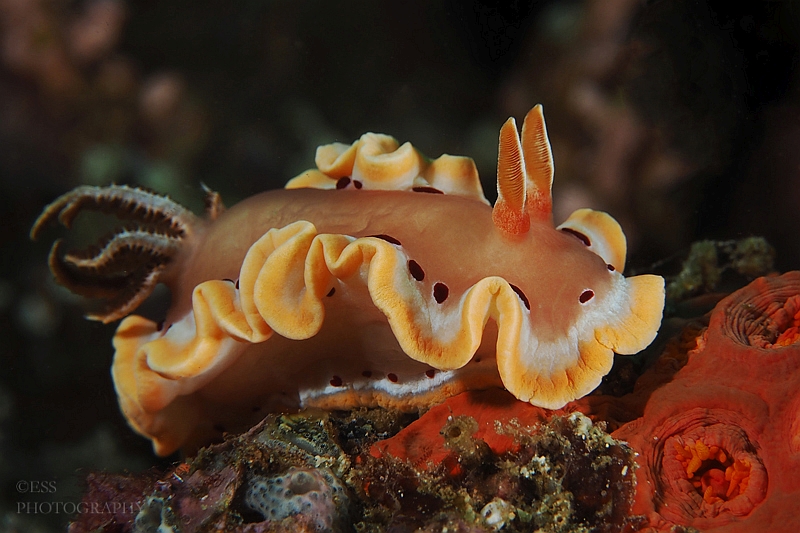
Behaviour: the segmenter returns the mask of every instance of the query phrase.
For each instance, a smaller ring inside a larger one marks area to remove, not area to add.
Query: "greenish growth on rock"
[[[691,297],[717,290],[726,272],[732,272],[744,277],[747,282],[755,278],[772,272],[775,254],[774,250],[763,237],[750,237],[738,240],[718,241],[707,240],[694,242],[679,274],[669,279],[666,290],[668,303],[675,304]]]
[[[440,432],[445,440],[445,446],[455,452],[459,458],[459,462],[467,468],[478,465],[484,461],[492,452],[483,440],[473,437],[479,427],[477,421],[472,417],[463,415],[454,417],[451,416]]]
[[[457,465],[445,463],[420,468],[387,456],[380,459],[369,458],[355,467],[360,486],[352,489],[359,491],[365,518],[357,523],[357,531],[385,531],[406,523],[411,530],[427,527],[431,523],[457,523],[461,521],[475,524],[473,531],[564,533],[615,532],[624,530],[633,497],[635,464],[632,451],[623,443],[614,439],[583,415],[578,413],[565,417],[554,416],[548,423],[533,428],[514,425],[503,428],[504,432],[520,444],[519,451],[495,455],[481,439],[475,437],[478,425],[471,416],[452,416],[441,430],[447,447],[455,452]]]
[[[338,443],[347,454],[355,455],[365,452],[374,442],[392,437],[409,424],[418,418],[417,413],[405,413],[393,410],[388,410],[377,408],[362,408],[345,411],[334,412],[329,415],[330,422],[335,426]]]
[[[614,439],[604,431],[602,425],[593,425],[590,419],[579,413],[574,413],[566,417],[555,417],[535,433],[522,437],[526,450],[532,453],[525,465],[512,467],[513,471],[519,473],[522,492],[533,496],[529,505],[521,507],[520,519],[528,521],[535,531],[543,533],[562,533],[606,531],[619,531],[626,522],[635,483],[633,453],[625,444]]]

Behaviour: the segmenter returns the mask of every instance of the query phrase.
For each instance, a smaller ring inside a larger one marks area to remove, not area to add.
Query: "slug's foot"
[[[61,196],[45,208],[32,227],[30,237],[35,240],[46,226],[56,220],[69,229],[80,212],[86,210],[113,214],[119,219],[133,221],[128,226],[118,229],[95,244],[83,250],[63,251],[63,240],[57,240],[52,247],[49,259],[50,268],[57,282],[78,295],[106,300],[103,310],[88,314],[87,318],[108,323],[122,318],[130,313],[149,296],[170,261],[190,235],[197,219],[195,215],[167,197],[137,188],[112,185],[105,187],[81,186]]]

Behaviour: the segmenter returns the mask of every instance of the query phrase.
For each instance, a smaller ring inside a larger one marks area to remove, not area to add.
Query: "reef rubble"
[[[710,314],[665,323],[656,358],[646,354],[647,370],[631,379],[624,364],[598,392],[552,412],[517,401],[500,389],[462,393],[418,416],[380,409],[270,415],[245,434],[229,435],[166,472],[124,476],[97,473],[89,476],[83,503],[136,502],[116,513],[78,514],[70,527],[70,533],[86,533],[323,531],[389,532],[657,532],[699,531],[717,533],[797,531],[798,523],[791,504],[800,494],[795,478],[800,466],[800,287],[800,271],[760,278],[719,301]]]
[[[448,410],[457,413],[483,403],[498,416],[516,411],[507,407],[520,403],[504,391],[494,390],[459,395],[402,429],[405,415],[374,409],[342,413],[307,412],[297,415],[271,415],[248,432],[203,449],[196,457],[157,477],[91,476],[84,499],[86,506],[110,497],[137,501],[133,511],[98,520],[98,515],[79,515],[70,527],[70,533],[109,532],[119,533],[240,531],[250,533],[272,531],[473,531],[622,532],[634,498],[634,454],[628,446],[614,439],[580,413],[558,416],[529,425],[513,420],[489,422],[491,417],[474,418],[467,414],[441,415]],[[421,430],[431,435],[428,460],[423,460],[416,448],[414,462],[401,452],[410,434]],[[388,441],[379,438],[395,433]]]

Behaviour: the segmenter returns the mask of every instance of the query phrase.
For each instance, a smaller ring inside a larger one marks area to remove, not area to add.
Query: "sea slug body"
[[[623,277],[627,243],[618,223],[606,213],[581,208],[556,228],[552,222],[552,160],[541,105],[527,114],[520,136],[513,118],[501,128],[498,164],[498,200],[492,208],[483,195],[474,163],[469,158],[444,155],[431,162],[407,142],[401,146],[389,136],[367,133],[351,145],[336,143],[318,148],[315,168],[289,181],[285,189],[262,193],[225,210],[216,194],[210,192],[207,216],[198,217],[163,196],[126,186],[80,187],[60,197],[44,210],[31,231],[33,239],[55,218],[68,227],[81,210],[102,210],[134,222],[89,250],[64,252],[60,240],[53,247],[49,263],[58,281],[80,295],[107,300],[106,309],[89,317],[107,322],[122,319],[115,336],[112,373],[122,411],[135,429],[152,440],[157,454],[198,446],[226,431],[244,429],[270,411],[286,408],[380,406],[409,410],[429,406],[462,391],[502,385],[522,401],[553,409],[592,391],[611,367],[614,353],[631,354],[651,343],[660,324],[664,302],[664,279],[651,275]],[[172,302],[163,324],[130,314],[159,282],[171,290]]]

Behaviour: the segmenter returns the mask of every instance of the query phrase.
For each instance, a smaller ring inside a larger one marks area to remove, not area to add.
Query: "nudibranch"
[[[268,411],[312,406],[333,409],[372,405],[410,410],[426,407],[462,391],[502,385],[522,401],[553,409],[592,391],[612,366],[614,352],[631,355],[650,344],[660,324],[664,301],[664,279],[650,274],[625,278],[626,240],[618,223],[606,213],[580,208],[558,227],[552,224],[551,193],[553,166],[541,105],[527,114],[520,135],[513,117],[500,130],[497,185],[499,197],[493,208],[484,197],[473,160],[447,155],[429,161],[408,142],[401,146],[390,136],[368,133],[350,145],[335,143],[317,149],[316,167],[290,180],[284,190],[266,191],[225,210],[217,194],[209,192],[206,217],[198,217],[165,197],[128,186],[79,187],[50,203],[33,226],[32,239],[55,218],[68,227],[82,210],[108,211],[132,223],[88,250],[65,252],[59,240],[53,246],[49,262],[57,281],[79,294],[108,301],[105,309],[88,317],[107,322],[123,319],[115,335],[112,373],[121,408],[133,428],[150,439],[159,455],[200,445],[224,432],[246,428]],[[162,324],[130,314],[160,282],[171,290],[171,306]]]

